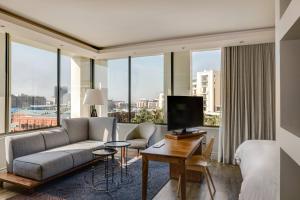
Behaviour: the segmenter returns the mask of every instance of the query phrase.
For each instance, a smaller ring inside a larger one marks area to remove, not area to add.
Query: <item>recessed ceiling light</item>
[[[62,44],[58,45],[61,47],[64,47],[64,45]]]
[[[241,40],[243,41],[238,42],[241,44],[245,43],[245,41]]]
[[[6,26],[4,25],[0,25],[1,28],[4,28]]]

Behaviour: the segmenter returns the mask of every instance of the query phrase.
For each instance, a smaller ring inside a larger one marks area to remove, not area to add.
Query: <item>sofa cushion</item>
[[[45,144],[46,149],[50,149],[58,147],[69,144],[69,142],[70,144],[68,135],[65,130],[66,129],[60,128],[56,128],[58,129],[53,129],[46,131],[42,131],[41,134],[42,134],[44,138]]]
[[[27,155],[43,151],[45,150],[45,145],[43,137],[40,133],[41,132],[35,132],[33,133],[25,133],[27,134],[9,136],[5,137],[5,147],[6,157],[7,171],[11,173],[13,172],[13,160],[16,158]]]
[[[63,119],[62,121],[62,125],[65,129],[69,137],[70,143],[74,143],[86,140],[88,139],[89,125],[89,119],[87,118],[73,118],[71,119]]]
[[[14,174],[25,177],[40,181],[44,180],[59,173],[63,172],[73,167],[73,161],[72,156],[68,153],[61,151],[50,152],[48,151],[43,151],[45,152],[41,152],[25,156],[20,157],[14,160],[13,163],[13,170]]]
[[[92,151],[99,149],[104,147],[104,142],[99,141],[85,140],[87,141],[83,141],[76,143],[64,146],[59,147],[54,149],[49,150],[49,152],[56,152],[56,151],[60,152],[62,151],[67,153],[71,155],[73,159],[74,166],[77,166],[90,161],[94,158],[93,157]]]
[[[116,126],[116,122],[115,118],[111,117],[94,117],[89,119],[89,139],[92,140],[102,141],[106,142],[110,141],[115,140]]]

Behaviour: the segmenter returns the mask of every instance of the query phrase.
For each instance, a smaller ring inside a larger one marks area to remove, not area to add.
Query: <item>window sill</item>
[[[56,128],[61,127],[59,126],[53,126],[49,127],[45,127],[43,128],[32,129],[21,131],[10,132],[6,134],[4,132],[4,135],[8,135],[19,134],[25,133],[23,134],[30,132],[39,131],[40,130],[44,130]]]

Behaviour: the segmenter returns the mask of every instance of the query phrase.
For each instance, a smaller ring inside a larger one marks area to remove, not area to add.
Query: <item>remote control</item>
[[[160,142],[152,146],[155,148],[159,148],[163,146],[164,145],[166,144],[164,142]]]

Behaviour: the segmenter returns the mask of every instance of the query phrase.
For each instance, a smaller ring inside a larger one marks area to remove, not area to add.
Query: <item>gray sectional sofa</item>
[[[116,134],[116,121],[114,118],[104,117],[97,117],[95,118],[76,118],[63,120],[62,124],[62,128],[57,128],[46,130],[42,130],[30,133],[19,135],[6,137],[6,149],[7,171],[16,175],[40,181],[44,181],[54,176],[84,164],[93,160],[92,151],[103,147],[105,142],[115,140]]]

